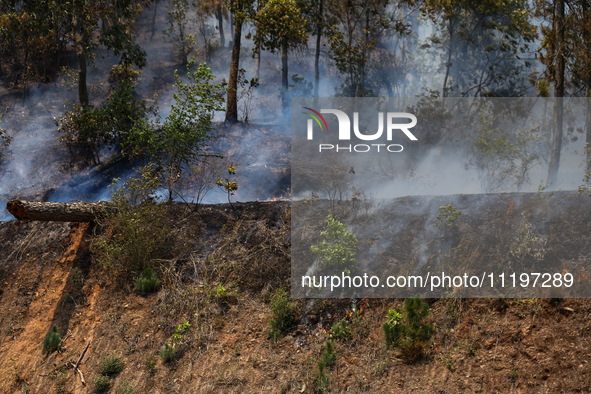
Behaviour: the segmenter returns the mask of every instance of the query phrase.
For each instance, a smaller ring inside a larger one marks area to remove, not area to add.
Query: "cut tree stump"
[[[91,222],[96,220],[97,216],[108,212],[111,206],[109,203],[100,201],[96,202],[69,203],[49,202],[32,202],[20,200],[12,200],[7,203],[7,209],[16,219],[23,220],[53,221],[72,222]]]

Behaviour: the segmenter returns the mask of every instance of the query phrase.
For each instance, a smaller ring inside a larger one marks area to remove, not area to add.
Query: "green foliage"
[[[133,65],[129,64],[117,64],[113,65],[109,73],[109,82],[114,83],[118,83],[123,81],[127,81],[135,84],[137,79],[140,75],[142,73],[138,70],[134,69]]]
[[[143,157],[145,148],[148,125],[146,119],[151,114],[155,115],[157,111],[154,106],[148,106],[145,100],[140,100],[135,97],[135,88],[130,79],[126,78],[118,83],[109,96],[100,107],[84,106],[76,104],[71,111],[67,111],[60,119],[55,121],[59,131],[62,135],[59,140],[68,148],[74,160],[81,159],[86,164],[99,162],[99,152],[103,147],[113,145],[130,157]]]
[[[190,325],[188,321],[185,321],[184,323],[176,327],[175,333],[173,335],[171,343],[165,343],[163,347],[160,351],[160,356],[164,362],[169,362],[173,360],[176,352],[176,347],[179,345],[183,335],[188,329]]]
[[[154,359],[152,357],[148,357],[146,361],[146,365],[151,372],[155,370],[156,363]]]
[[[192,69],[194,58],[188,64],[187,78],[190,83],[184,83],[176,70],[175,72],[175,84],[174,103],[169,114],[162,125],[162,131],[154,136],[154,141],[149,144],[154,159],[163,170],[163,183],[169,192],[169,200],[180,194],[178,183],[184,170],[190,167],[199,156],[204,156],[200,152],[206,146],[212,128],[211,119],[214,111],[223,111],[224,90],[221,84],[213,84],[214,76],[205,64],[200,64],[196,70]]]
[[[221,284],[219,284],[216,290],[218,298],[219,297],[224,297],[227,291],[227,289]]]
[[[115,354],[106,353],[106,354],[103,358],[99,363],[99,371],[101,375],[107,376],[111,376],[120,372],[125,368],[125,362],[121,358],[121,357]]]
[[[133,385],[126,381],[122,381],[119,385],[115,391],[115,394],[133,394],[137,393],[137,390]]]
[[[354,97],[376,96],[372,88],[377,88],[375,83],[379,78],[370,77],[370,71],[381,62],[381,58],[388,55],[388,51],[378,48],[378,44],[386,35],[403,34],[408,33],[408,27],[403,21],[404,17],[396,7],[389,8],[387,2],[374,1],[360,2],[326,2],[326,6],[336,21],[331,26],[327,26],[325,33],[330,47],[329,56],[332,64],[345,79],[343,85],[337,91],[337,96]],[[384,73],[393,73],[391,68]]]
[[[528,172],[536,163],[539,157],[538,153],[533,153],[528,149],[532,143],[540,139],[533,132],[521,130],[514,132],[499,128],[493,128],[493,121],[482,118],[481,125],[474,136],[470,137],[472,141],[471,152],[473,160],[471,165],[477,169],[481,183],[481,190],[487,193],[496,192],[505,187],[512,185],[520,188],[529,181]]]
[[[319,244],[310,246],[311,253],[318,254],[320,259],[319,268],[322,269],[328,267],[335,267],[344,271],[347,275],[357,270],[357,263],[355,249],[357,249],[358,241],[354,234],[348,231],[346,225],[335,219],[330,213],[325,220],[327,229],[320,233],[322,240]]]
[[[399,348],[401,352],[401,357],[404,362],[409,363],[413,363],[422,357],[429,343],[433,329],[432,325],[423,324],[424,319],[428,316],[429,312],[428,306],[421,298],[408,298],[404,304],[402,311],[395,310],[389,310],[388,319],[382,326],[387,346]]]
[[[94,388],[96,393],[104,393],[108,391],[110,387],[110,381],[109,377],[103,375],[99,375],[93,379]]]
[[[430,19],[437,27],[436,32],[425,41],[424,48],[429,48],[440,60],[436,64],[440,71],[443,67],[446,74],[444,81],[448,84],[441,89],[442,96],[460,96],[469,94],[477,96],[504,96],[508,97],[520,95],[526,79],[522,73],[527,71],[523,69],[531,66],[531,62],[521,58],[522,54],[530,51],[529,45],[537,38],[537,27],[530,18],[530,4],[524,1],[502,0],[484,0],[477,2],[461,0],[451,2],[443,0],[427,0],[420,5],[423,16]]]
[[[268,334],[271,339],[276,340],[285,332],[288,330],[293,323],[295,317],[296,303],[291,301],[291,297],[287,290],[278,287],[271,296],[271,318],[269,321],[269,325]]]
[[[48,353],[52,353],[52,352],[61,350],[61,337],[58,331],[58,327],[55,325],[53,325],[47,334],[43,342],[43,346],[44,352]]]
[[[293,83],[289,85],[290,89],[289,95],[292,97],[308,97],[312,96],[313,90],[313,86],[312,82],[306,81],[305,77],[301,77],[297,74],[293,74],[291,77]]]
[[[147,267],[144,271],[143,276],[137,279],[135,283],[136,286],[136,290],[145,295],[157,291],[160,282],[156,275],[150,267]]]
[[[329,341],[323,347],[323,351],[317,365],[316,378],[316,392],[324,392],[328,387],[329,381],[329,377],[325,370],[328,367],[334,363],[336,359],[336,357],[333,343]]]
[[[305,30],[308,22],[301,16],[301,12],[294,0],[269,0],[257,14],[255,18],[257,27],[257,35],[254,42],[261,44],[261,48],[269,50],[273,53],[278,49],[293,47],[300,45],[304,45],[308,40],[308,36]]]
[[[232,162],[226,166],[226,168],[229,176],[219,177],[216,183],[216,185],[224,190],[228,195],[228,200],[231,205],[231,197],[238,188],[238,185],[236,179],[232,179],[231,177],[236,174],[236,168],[239,164]]]
[[[334,324],[330,329],[331,333],[331,338],[340,339],[344,340],[350,337],[352,332],[351,324],[346,321],[344,319],[339,322]]]
[[[439,226],[444,223],[448,228],[457,227],[457,223],[456,222],[461,215],[461,212],[453,207],[453,203],[451,203],[447,206],[443,206],[443,205],[439,207],[439,212],[437,215],[437,219],[433,226]]]
[[[168,37],[168,41],[173,43],[174,50],[175,50],[183,65],[187,64],[189,54],[196,49],[197,45],[194,34],[189,33],[192,21],[187,15],[191,12],[191,3],[187,0],[172,0],[168,12],[168,19],[169,27],[165,30],[163,30],[163,34]]]
[[[91,250],[95,258],[101,265],[109,270],[115,278],[125,281],[137,276],[146,269],[152,259],[165,257],[166,253],[167,243],[169,239],[169,230],[165,223],[166,208],[157,202],[156,192],[160,184],[159,180],[153,165],[148,165],[142,169],[141,177],[137,178],[132,177],[121,186],[117,186],[115,179],[112,186],[113,192],[112,201],[113,209],[97,222],[108,230],[98,235],[91,244]]]
[[[176,327],[175,333],[173,335],[173,346],[179,342],[182,336],[185,332],[190,326],[189,322],[187,321]]]
[[[159,353],[164,362],[170,362],[174,359],[175,351],[170,345],[169,343],[165,343],[163,347],[160,351]]]

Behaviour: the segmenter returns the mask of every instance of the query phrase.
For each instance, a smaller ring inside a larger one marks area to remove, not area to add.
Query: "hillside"
[[[228,204],[206,205],[194,213],[186,204],[174,203],[167,206],[167,220],[175,241],[170,246],[170,259],[161,260],[157,270],[163,284],[158,292],[143,297],[134,290],[133,283],[121,283],[93,260],[89,245],[100,229],[93,224],[48,223],[11,221],[0,224],[0,255],[7,256],[0,267],[1,288],[0,301],[0,386],[5,393],[94,393],[92,381],[99,373],[99,362],[107,353],[118,354],[126,363],[124,370],[112,377],[112,393],[123,380],[132,384],[139,393],[279,393],[314,392],[317,366],[323,345],[330,339],[330,326],[344,318],[351,322],[351,336],[335,340],[336,362],[326,369],[330,378],[326,392],[423,393],[492,392],[589,392],[589,344],[591,303],[584,299],[444,299],[428,299],[430,310],[428,322],[436,327],[431,347],[417,364],[404,364],[397,349],[386,349],[382,328],[390,307],[401,308],[402,299],[337,299],[315,300],[297,299],[296,317],[286,334],[275,343],[268,336],[271,291],[290,282],[290,204],[285,202],[259,203],[234,203],[235,210]],[[165,364],[159,356],[160,349],[171,340],[177,326],[186,321],[191,324],[180,339],[174,361]],[[56,324],[64,341],[62,351],[44,355],[42,341],[52,324]],[[88,384],[84,387],[73,368],[87,342],[91,342],[80,368]],[[227,290],[219,294],[220,283]],[[491,226],[501,225],[492,219]]]

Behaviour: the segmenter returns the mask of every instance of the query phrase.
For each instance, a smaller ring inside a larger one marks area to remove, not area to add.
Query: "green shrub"
[[[390,347],[395,347],[400,349],[400,356],[403,361],[407,363],[414,363],[423,356],[425,351],[428,347],[433,327],[427,324],[423,324],[423,320],[428,316],[429,312],[428,306],[421,298],[408,298],[405,303],[402,312],[394,309],[389,311],[388,321],[383,324],[383,329],[387,346]]]
[[[172,347],[167,343],[166,342],[164,346],[160,351],[160,356],[163,360],[165,362],[169,362],[173,360],[175,352],[174,348]]]
[[[157,291],[159,284],[159,280],[156,275],[150,267],[147,267],[144,271],[143,276],[137,279],[135,283],[137,290],[141,293],[145,295]]]
[[[95,377],[93,381],[95,392],[99,393],[103,393],[108,391],[110,387],[110,379],[106,376],[102,375],[98,375],[100,376]]]
[[[150,164],[142,169],[141,178],[131,178],[122,185],[118,187],[116,178],[112,186],[113,192],[111,203],[114,209],[101,218],[97,220],[102,227],[108,229],[92,240],[91,249],[95,258],[109,273],[114,278],[123,282],[129,283],[133,278],[137,278],[150,264],[153,259],[163,258],[167,257],[167,246],[170,239],[170,233],[166,223],[166,207],[158,203],[156,192],[161,185],[154,165]]]
[[[334,363],[336,359],[334,348],[334,344],[332,342],[328,342],[323,346],[324,350],[318,363],[317,368],[318,366],[316,381],[316,388],[318,392],[324,392],[328,388],[329,378],[328,374],[325,371],[325,369]]]
[[[59,140],[68,148],[73,157],[74,162],[81,159],[84,164],[98,163],[101,149],[107,146],[114,145],[126,155],[131,156],[146,156],[146,148],[148,144],[149,128],[148,117],[157,113],[157,109],[153,106],[148,106],[145,100],[140,100],[135,97],[135,89],[133,83],[128,80],[123,80],[117,84],[107,99],[98,107],[74,105],[72,111],[66,111],[61,118],[55,120],[56,126],[62,135]]]
[[[58,327],[55,325],[53,325],[50,330],[47,334],[43,342],[44,352],[48,353],[52,353],[52,352],[61,350],[61,337],[58,331]]]
[[[134,394],[138,391],[137,390],[133,385],[126,381],[122,381],[119,385],[115,391],[115,394]]]
[[[268,330],[268,334],[271,339],[276,340],[285,332],[288,330],[293,323],[295,316],[296,303],[292,302],[290,294],[284,288],[279,288],[271,295],[271,312],[272,318],[269,322],[270,326]]]
[[[177,326],[174,334],[173,335],[171,343],[166,343],[160,351],[160,357],[166,362],[172,361],[175,355],[176,351],[176,347],[181,343],[181,339],[184,333],[189,329],[190,325],[189,321],[185,321],[185,322]]]
[[[351,325],[344,319],[339,322],[334,324],[330,329],[331,333],[331,337],[337,339],[346,339],[351,335],[352,331]]]
[[[111,354],[107,353],[99,363],[99,370],[101,375],[110,376],[120,372],[124,369],[125,363],[119,355]]]
[[[356,272],[358,268],[355,249],[356,250],[358,246],[358,241],[354,234],[347,230],[347,225],[342,223],[334,218],[330,213],[325,220],[326,230],[320,233],[322,241],[317,244],[310,247],[311,252],[318,255],[320,260],[319,265],[321,269],[329,267],[340,269],[348,275],[352,272]]]

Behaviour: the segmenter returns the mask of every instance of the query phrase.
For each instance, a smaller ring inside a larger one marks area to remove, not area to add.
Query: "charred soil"
[[[324,392],[424,393],[491,392],[588,392],[591,388],[590,324],[591,302],[585,299],[460,299],[429,299],[428,323],[436,328],[429,351],[417,364],[403,364],[397,351],[386,347],[382,327],[390,308],[400,308],[404,300],[380,299],[298,299],[295,318],[287,333],[275,342],[269,339],[270,296],[276,288],[289,286],[291,250],[290,202],[271,202],[204,205],[199,208],[178,203],[167,204],[168,222],[172,236],[168,257],[158,261],[157,272],[162,284],[157,292],[144,297],[135,291],[132,282],[121,284],[94,260],[89,247],[96,232],[105,231],[94,224],[13,221],[0,224],[0,344],[0,393],[94,393],[93,379],[99,375],[99,363],[107,353],[119,355],[125,363],[124,370],[110,377],[112,393],[124,380],[137,388],[137,393],[280,393],[317,391],[317,364],[327,340],[335,343],[336,362],[326,369],[330,380]],[[43,354],[43,338],[55,323],[63,340],[61,352]],[[351,334],[345,339],[331,338],[330,326],[344,319],[350,324]],[[165,363],[159,354],[164,344],[175,342],[174,360]],[[79,367],[87,382],[84,386],[73,368],[88,341],[91,345]],[[550,221],[554,231],[570,228],[556,216]],[[190,322],[177,341],[173,339],[179,325]],[[501,226],[506,218],[490,216],[490,225]]]

